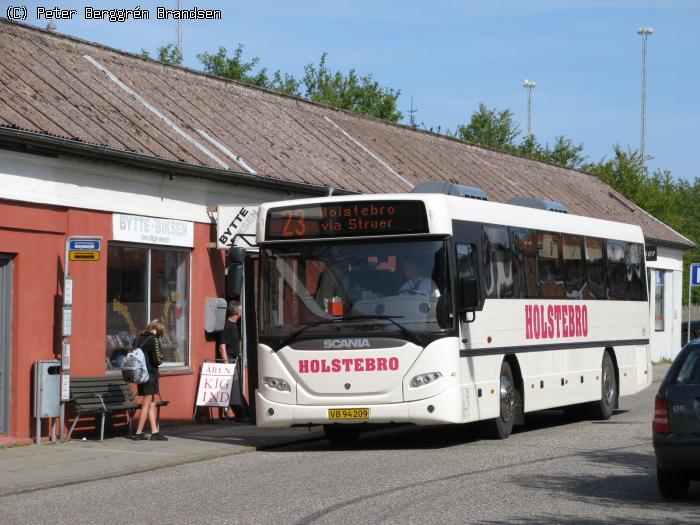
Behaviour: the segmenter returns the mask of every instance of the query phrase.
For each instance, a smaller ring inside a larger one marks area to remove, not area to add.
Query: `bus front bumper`
[[[336,423],[348,424],[365,423],[413,423],[419,425],[429,425],[459,423],[464,422],[463,417],[460,386],[454,386],[433,397],[411,402],[384,404],[366,404],[348,405],[343,403],[323,405],[289,405],[268,400],[257,390],[256,395],[256,408],[257,426],[264,428],[278,428],[296,425],[320,425]],[[333,420],[329,418],[329,409],[350,409],[353,408],[369,408],[369,417],[365,419],[351,419]]]

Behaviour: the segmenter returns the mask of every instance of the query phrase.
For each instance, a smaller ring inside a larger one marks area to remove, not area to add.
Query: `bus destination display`
[[[305,205],[269,210],[266,223],[266,239],[273,240],[337,237],[350,237],[368,235],[382,235],[428,233],[428,225],[424,203],[415,201],[374,201],[372,202],[348,202]]]

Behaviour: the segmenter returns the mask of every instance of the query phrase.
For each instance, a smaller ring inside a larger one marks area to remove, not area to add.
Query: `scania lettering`
[[[330,197],[262,204],[258,213],[257,241],[260,251],[257,311],[259,387],[256,392],[257,425],[268,428],[301,425],[324,425],[329,439],[355,439],[366,425],[396,423],[424,425],[468,423],[481,420],[493,436],[505,439],[529,412],[558,407],[606,420],[612,415],[619,397],[636,393],[651,383],[644,236],[637,226],[539,209],[441,194],[412,192],[405,194]]]
[[[370,347],[368,339],[327,339],[323,341],[323,347],[327,349],[330,348],[361,348]]]

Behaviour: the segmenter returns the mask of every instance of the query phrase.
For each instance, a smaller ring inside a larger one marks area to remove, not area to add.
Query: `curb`
[[[0,489],[0,498],[3,497],[74,485],[89,482],[122,477],[130,475],[148,472],[166,468],[248,453],[273,449],[323,439],[323,433],[293,439],[288,441],[258,447],[237,445],[235,449],[229,449],[189,455],[178,458],[174,458],[153,463],[147,465],[113,470],[96,474],[87,475],[59,481],[43,482],[21,485],[6,489]]]

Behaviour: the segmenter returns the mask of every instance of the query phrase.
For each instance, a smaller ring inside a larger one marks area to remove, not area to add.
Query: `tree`
[[[180,66],[183,58],[181,51],[173,44],[167,44],[166,46],[162,46],[157,49],[158,61],[166,64]],[[140,55],[145,58],[151,58],[148,50],[142,49]]]
[[[545,145],[545,160],[568,168],[575,169],[580,168],[583,164],[585,157],[581,154],[583,150],[583,144],[574,144],[572,140],[566,138],[562,135],[557,137],[553,148],[551,149]]]
[[[383,87],[369,75],[358,77],[354,69],[350,70],[346,76],[339,71],[332,73],[326,64],[328,54],[324,52],[321,56],[318,67],[311,63],[305,66],[305,73],[303,81],[306,89],[305,97],[309,100],[354,112],[393,122],[397,122],[403,118],[403,114],[397,109],[397,100],[401,91]]]
[[[260,62],[258,56],[246,61],[243,56],[243,45],[239,44],[234,52],[233,56],[229,57],[226,48],[220,47],[216,54],[204,53],[196,55],[206,72],[218,76],[232,79],[282,93],[304,97],[312,101],[394,122],[398,121],[404,116],[397,108],[397,101],[400,91],[383,87],[369,75],[359,77],[352,68],[346,76],[339,72],[332,73],[326,65],[327,53],[323,53],[318,66],[310,63],[305,68],[303,83],[305,87],[305,94],[300,93],[302,82],[290,75],[277,70],[270,76],[266,67],[256,70]]]
[[[548,144],[543,145],[538,142],[534,135],[525,135],[520,145],[515,142],[520,133],[519,126],[513,119],[513,113],[508,109],[502,111],[487,108],[484,104],[480,102],[479,109],[472,114],[468,125],[459,125],[457,131],[458,138],[476,144],[507,152],[516,153],[534,159],[553,163],[564,167],[576,169],[581,167],[585,158],[582,154],[583,148],[582,143],[577,145],[562,135],[557,137],[554,145],[551,149]]]
[[[519,126],[513,120],[513,113],[507,109],[499,112],[495,109],[490,109],[480,102],[478,110],[471,114],[469,124],[457,126],[457,137],[471,143],[485,146],[504,151],[515,151],[514,141],[519,134]]]
[[[281,73],[278,69],[270,78],[267,68],[263,67],[256,72],[253,71],[260,61],[259,57],[254,57],[249,61],[243,60],[243,45],[239,44],[234,52],[233,58],[228,56],[226,48],[220,47],[216,54],[202,53],[197,55],[198,60],[203,64],[205,72],[218,76],[231,79],[287,94],[299,96],[300,82],[290,75]]]

